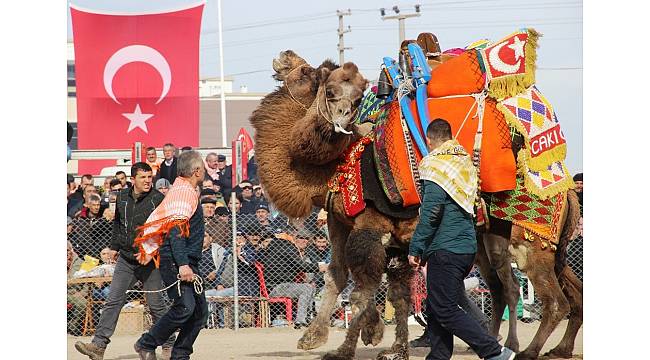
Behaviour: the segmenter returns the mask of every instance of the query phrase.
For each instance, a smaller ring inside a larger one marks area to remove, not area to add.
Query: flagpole
[[[227,147],[227,138],[226,115],[225,90],[224,67],[223,46],[222,23],[222,15],[221,0],[218,0],[218,28],[219,40],[220,74],[221,78],[220,83],[220,89],[221,123],[222,143],[222,147]]]

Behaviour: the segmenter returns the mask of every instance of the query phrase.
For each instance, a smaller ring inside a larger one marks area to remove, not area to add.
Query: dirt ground
[[[331,328],[328,342],[320,348],[310,351],[303,351],[296,348],[297,341],[302,334],[302,330],[295,330],[291,328],[267,328],[265,329],[241,329],[236,333],[231,330],[217,329],[206,329],[202,330],[195,344],[192,359],[197,360],[230,359],[282,359],[303,360],[320,359],[321,355],[330,350],[334,350],[343,340],[345,336],[345,329]],[[128,336],[114,336],[105,354],[104,360],[115,360],[138,359],[133,350],[133,344],[137,339],[136,335]],[[386,326],[383,342],[376,347],[362,345],[360,340],[356,355],[356,359],[374,359],[379,352],[390,347],[394,337],[394,326]],[[529,344],[540,322],[534,322],[530,325],[519,321],[518,328],[519,339],[522,349]],[[89,337],[78,337],[68,336],[68,360],[80,360],[89,359],[75,350],[74,343],[79,340],[90,341]],[[453,359],[478,359],[475,354],[466,350],[466,345],[461,341],[455,338],[455,350]],[[564,320],[550,337],[542,353],[546,352],[556,345],[562,337],[568,321]],[[582,359],[583,349],[583,335],[581,329],[577,336],[574,353],[577,359]],[[411,349],[411,359],[424,359],[429,349],[425,348]],[[418,326],[410,326],[410,340],[422,334],[422,328]],[[507,335],[507,323],[503,321],[501,329],[501,335]]]

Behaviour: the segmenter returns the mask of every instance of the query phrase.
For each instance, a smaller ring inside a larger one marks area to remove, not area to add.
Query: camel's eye
[[[326,95],[329,99],[330,98],[334,97],[334,93],[331,89],[327,88],[329,89],[326,89]]]

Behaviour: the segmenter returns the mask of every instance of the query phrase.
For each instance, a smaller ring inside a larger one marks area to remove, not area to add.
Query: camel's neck
[[[255,140],[256,160],[261,183],[272,203],[281,211],[290,217],[304,217],[310,213],[313,205],[322,205],[327,191],[327,181],[335,173],[336,160],[318,164],[306,161],[296,160],[292,153],[296,140],[292,135],[299,124],[304,125],[308,120],[305,110],[299,105],[292,101],[287,93],[278,92],[268,96],[254,113],[251,118],[251,122],[256,131]]]

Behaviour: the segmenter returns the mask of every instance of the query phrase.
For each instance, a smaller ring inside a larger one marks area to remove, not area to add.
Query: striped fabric
[[[151,214],[141,229],[143,230],[142,235],[136,239],[136,244],[140,244],[141,248],[146,254],[150,255],[156,251],[162,243],[168,231],[160,231],[167,228],[165,225],[180,222],[187,223],[197,209],[199,197],[199,193],[198,188],[193,188],[189,181],[179,176],[175,180],[172,186],[162,202]]]

